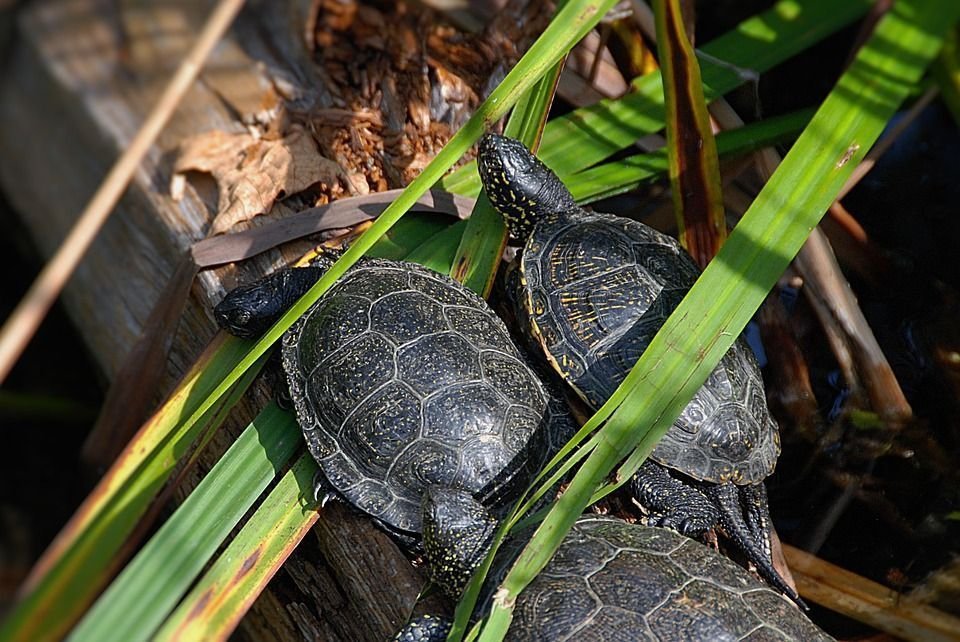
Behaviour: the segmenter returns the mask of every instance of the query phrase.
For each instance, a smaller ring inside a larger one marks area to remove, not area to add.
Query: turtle
[[[636,220],[582,209],[556,175],[517,140],[488,133],[479,143],[478,166],[485,192],[522,246],[512,299],[517,317],[532,338],[535,348],[588,406],[597,410],[623,381],[658,330],[700,274],[696,264],[676,240]],[[780,452],[779,430],[767,407],[763,381],[756,359],[744,339],[738,338],[631,480],[629,486],[639,503],[648,510],[650,523],[674,529],[686,535],[699,536],[718,525],[768,582],[801,604],[796,592],[772,566],[770,522],[764,479],[773,472]]]
[[[368,514],[404,544],[416,547],[421,531],[421,495],[432,485],[465,491],[489,507],[503,507],[574,428],[563,404],[552,399],[511,338],[506,327],[482,298],[447,276],[414,263],[364,257],[341,277],[282,337],[281,359],[295,412],[309,451],[319,465],[316,495],[341,498]],[[260,335],[325,273],[337,255],[325,252],[309,267],[278,270],[258,281],[232,290],[214,309],[219,326],[246,339]]]
[[[516,642],[528,641],[607,640],[678,642],[684,640],[725,640],[826,642],[833,639],[780,594],[716,550],[673,531],[607,516],[583,515],[574,524],[547,565],[518,595],[505,639]],[[458,491],[430,489],[424,497],[425,542],[431,568],[462,566],[461,572],[474,566],[472,556],[487,553],[493,526],[483,524],[484,508]],[[488,612],[493,593],[528,538],[529,530],[507,541],[499,550],[483,588],[475,615]],[[450,619],[429,614],[411,619],[394,638],[399,642],[438,642],[445,640],[451,625]],[[455,588],[466,585],[462,579]]]

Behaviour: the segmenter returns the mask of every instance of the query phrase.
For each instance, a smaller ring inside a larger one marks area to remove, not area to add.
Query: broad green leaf
[[[621,459],[629,455],[616,480],[622,483],[647,455],[732,344],[871,145],[939,49],[944,33],[960,16],[960,6],[951,0],[901,0],[885,15],[870,38],[718,254],[662,328],[618,390],[584,428],[603,426],[578,474],[555,503],[501,585],[480,639],[500,640],[508,628],[517,595],[545,565],[574,521],[595,496],[595,491]]]
[[[382,237],[378,240],[368,252],[368,256],[398,260],[408,255],[412,250],[426,242],[436,234],[445,230],[455,223],[457,219],[431,214],[412,212],[401,220]]]
[[[226,372],[230,372],[246,351],[244,342],[231,337],[214,343],[187,374],[172,396],[141,429],[37,564],[22,591],[22,596],[0,626],[0,639],[28,641],[63,637],[108,580],[124,547],[132,545],[130,538],[158,493],[197,438],[240,398],[266,358],[259,359],[228,388],[229,395],[199,411],[199,404],[217,385]],[[182,416],[195,414],[195,420],[189,425],[181,424]]]
[[[404,258],[409,261],[415,262],[441,273],[449,273],[454,262],[454,258],[463,236],[469,225],[469,221],[458,221],[437,233],[409,252]]]
[[[175,512],[133,559],[87,613],[67,639],[78,642],[110,639],[147,640],[186,592],[209,559],[302,443],[301,433],[292,416],[271,403],[262,411]]]
[[[663,149],[648,153],[632,156],[593,167],[566,178],[565,182],[577,201],[582,204],[630,191],[651,180],[666,175],[668,168],[667,150]],[[809,121],[814,110],[803,110],[789,114],[753,123],[740,128],[719,133],[716,138],[718,150],[721,157],[734,157],[794,139]]]
[[[281,479],[217,560],[157,632],[155,640],[195,640],[226,639],[269,581],[317,520],[319,514],[314,505],[303,500],[302,489],[312,487],[317,465],[309,454],[304,454]],[[297,429],[293,417],[289,415],[290,430]]]

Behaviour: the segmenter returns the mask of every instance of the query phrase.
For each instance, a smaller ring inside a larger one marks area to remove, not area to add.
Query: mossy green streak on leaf
[[[516,597],[548,561],[569,529],[617,463],[629,455],[628,461],[619,469],[618,480],[625,480],[646,456],[727,351],[885,125],[938,51],[945,31],[958,19],[960,5],[951,0],[902,0],[878,23],[877,28],[718,254],[662,328],[619,389],[586,425],[596,427],[607,421],[593,441],[595,445],[576,476],[547,515],[501,585],[480,640],[501,640],[509,626]]]

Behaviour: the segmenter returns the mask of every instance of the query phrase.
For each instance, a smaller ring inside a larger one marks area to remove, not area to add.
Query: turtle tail
[[[720,525],[729,537],[755,566],[760,576],[773,587],[788,597],[803,610],[808,610],[807,606],[797,593],[784,579],[774,567],[772,560],[769,525],[766,510],[765,492],[761,490],[762,498],[755,489],[745,490],[729,483],[705,486],[704,491],[720,512]],[[749,522],[744,517],[744,508],[746,504]]]
[[[491,202],[504,218],[513,236],[524,242],[538,221],[549,214],[572,209],[577,207],[572,194],[553,172],[517,140],[494,134],[486,134],[479,144],[478,168],[485,191]]]

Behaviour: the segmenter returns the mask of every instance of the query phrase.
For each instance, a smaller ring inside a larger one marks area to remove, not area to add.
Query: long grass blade
[[[960,16],[960,7],[950,0],[902,0],[888,13],[824,103],[714,260],[662,328],[620,388],[587,424],[606,422],[582,468],[548,514],[498,590],[481,640],[500,640],[509,626],[516,597],[549,560],[567,531],[594,495],[594,491],[620,460],[634,451],[618,482],[646,456],[731,345],[852,172],[939,49],[945,31]]]
[[[507,239],[507,230],[503,219],[483,194],[477,200],[453,262],[450,275],[485,298],[489,296]],[[531,148],[538,147],[563,67],[562,59],[521,97],[511,114],[505,129],[507,135],[521,140]]]
[[[292,416],[272,404],[266,407],[242,434],[184,502],[135,557],[86,614],[68,638],[77,642],[110,639],[147,640],[188,589],[211,556],[302,443],[300,432]]]
[[[862,16],[873,3],[869,0],[850,0],[838,3],[831,0],[781,0],[770,9],[744,21],[739,26],[698,49],[698,58],[703,78],[705,99],[710,101],[748,82],[757,82],[759,75],[823,39]],[[662,82],[658,71],[633,80],[631,93],[619,99],[608,99],[551,120],[544,129],[541,158],[562,178],[592,166],[634,144],[637,139],[664,128],[664,110]],[[475,197],[481,190],[475,162],[470,162],[445,178],[441,184],[444,190]]]
[[[304,499],[302,489],[311,488],[317,465],[308,454],[303,454],[281,479],[218,559],[156,633],[155,640],[221,640],[227,638],[276,572],[320,516],[315,507]],[[295,423],[291,415],[288,421]]]
[[[645,183],[668,174],[667,150],[663,149],[633,156],[593,167],[565,178],[565,182],[579,204],[584,204],[631,191]],[[810,120],[813,113],[812,108],[746,125],[740,128],[721,132],[716,137],[718,152],[721,158],[737,157],[770,146],[791,141],[800,133]]]
[[[189,454],[191,445],[221,411],[233,405],[246,389],[262,364],[262,358],[230,388],[229,395],[217,404],[210,404],[188,427],[179,422],[182,416],[196,412],[199,403],[237,363],[246,351],[243,341],[229,338],[215,342],[187,374],[169,400],[140,431],[45,553],[22,588],[17,602],[0,627],[0,640],[30,640],[58,638],[65,634],[109,579],[118,562],[120,552],[132,543],[130,539],[135,530],[146,526],[141,519],[182,458]]]

